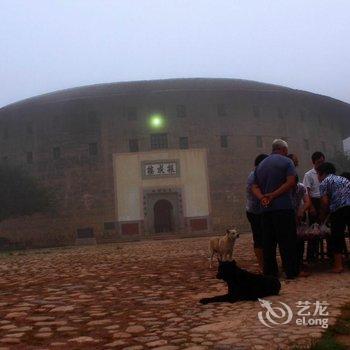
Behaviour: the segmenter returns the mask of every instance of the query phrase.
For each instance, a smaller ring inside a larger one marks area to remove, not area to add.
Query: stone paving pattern
[[[26,251],[0,255],[0,349],[141,349],[165,350],[188,349],[282,349],[297,345],[309,344],[312,340],[320,337],[324,330],[319,326],[298,326],[294,323],[267,328],[258,321],[257,314],[262,310],[259,302],[245,302],[202,305],[197,302],[202,297],[226,293],[226,285],[215,278],[216,268],[209,269],[208,252],[208,237],[198,238],[140,242]],[[282,290],[279,296],[266,298],[274,302],[282,301],[292,306],[299,300],[330,302],[329,308],[331,325],[340,313],[340,306],[350,301],[350,274],[348,270],[344,274],[334,275],[325,270],[308,277],[288,282],[282,280]],[[253,254],[251,234],[243,234],[237,241],[234,252],[235,259],[243,267],[253,271],[257,268]]]

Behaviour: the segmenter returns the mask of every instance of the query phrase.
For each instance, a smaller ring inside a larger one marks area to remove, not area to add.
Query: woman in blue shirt
[[[344,234],[346,227],[350,228],[350,181],[344,177],[335,175],[336,170],[333,164],[327,162],[320,165],[317,169],[320,185],[321,204],[323,209],[323,217],[325,217],[326,213],[330,211],[331,235],[330,240],[331,250],[334,255],[334,261],[333,272],[338,273],[343,272],[342,255],[344,238]]]

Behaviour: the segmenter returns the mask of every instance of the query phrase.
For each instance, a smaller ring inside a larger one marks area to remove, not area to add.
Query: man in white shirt
[[[303,183],[307,189],[309,195],[311,199],[311,206],[309,210],[309,221],[311,225],[319,220],[321,206],[320,185],[318,177],[316,170],[319,166],[325,162],[325,155],[321,152],[318,151],[313,153],[311,158],[313,164],[313,168],[306,172],[304,176]],[[307,259],[312,260],[316,257],[317,243],[310,241],[308,244]]]
[[[323,153],[321,152],[317,152],[313,153],[311,158],[313,163],[313,168],[306,172],[303,181],[303,183],[306,187],[311,198],[313,203],[313,207],[310,211],[312,215],[315,215],[317,211],[315,207],[319,207],[320,194],[320,190],[319,188],[320,184],[318,178],[318,176],[316,170],[317,167],[325,162],[325,157]],[[315,201],[315,206],[314,204]]]

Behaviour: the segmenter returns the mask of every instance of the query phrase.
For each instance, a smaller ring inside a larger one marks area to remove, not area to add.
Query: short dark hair
[[[324,175],[334,174],[336,173],[336,169],[334,165],[332,163],[326,162],[317,167],[316,171],[321,175],[326,174]]]
[[[325,156],[322,152],[318,151],[317,151],[313,153],[311,157],[313,163],[314,163],[318,160],[322,158],[325,158]]]
[[[350,182],[350,172],[344,172],[339,175],[349,180]]]
[[[257,167],[264,159],[268,157],[268,155],[266,154],[260,154],[255,158],[254,165]]]

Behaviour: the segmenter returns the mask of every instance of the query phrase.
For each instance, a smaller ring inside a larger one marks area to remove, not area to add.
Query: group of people
[[[298,159],[296,155],[288,153],[288,144],[283,140],[277,139],[273,141],[271,155],[261,154],[256,157],[254,165],[255,169],[249,174],[247,182],[247,217],[252,228],[255,254],[260,268],[264,274],[278,277],[279,273],[276,257],[276,250],[278,245],[284,271],[288,279],[310,275],[303,263],[304,249],[304,240],[298,239],[297,230],[298,226],[307,218],[309,226],[315,223],[323,224],[327,218],[330,223],[330,235],[327,241],[328,254],[333,258],[333,272],[338,273],[343,271],[342,255],[344,247],[344,235],[347,227],[350,231],[350,181],[347,172],[337,177],[334,165],[326,161],[323,152],[316,152],[312,154],[313,168],[304,174],[303,182],[299,182],[297,173]],[[308,243],[307,256],[310,260],[316,258],[317,254],[316,240]]]

